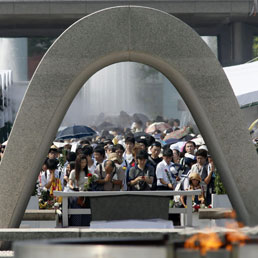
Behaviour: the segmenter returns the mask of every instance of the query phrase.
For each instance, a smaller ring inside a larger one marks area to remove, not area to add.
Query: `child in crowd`
[[[202,186],[201,185],[201,178],[199,174],[194,172],[192,172],[189,176],[189,186],[188,190],[196,190],[201,189],[202,191],[200,195],[198,196],[193,196],[192,199],[194,203],[199,204],[204,204],[205,200],[204,195],[204,191]],[[183,206],[186,208],[185,197],[186,196],[180,196],[180,200]]]
[[[67,164],[66,171],[66,173],[64,177],[64,186],[66,186],[68,184],[69,180],[69,178],[71,171],[75,169],[75,163],[76,162],[72,161],[71,162]]]

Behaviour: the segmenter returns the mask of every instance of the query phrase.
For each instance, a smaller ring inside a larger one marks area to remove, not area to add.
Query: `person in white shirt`
[[[88,145],[83,148],[83,154],[86,156],[88,168],[89,173],[93,174],[95,172],[96,168],[96,163],[92,157],[93,153],[93,147],[89,145]]]
[[[163,152],[163,161],[162,161],[158,164],[156,169],[157,183],[157,190],[174,190],[175,185],[178,172],[175,168],[173,162],[172,163],[173,153],[171,149],[165,149]]]
[[[100,145],[97,145],[94,149],[93,153],[95,161],[96,161],[96,166],[98,166],[98,165],[103,163],[105,160],[105,152],[104,148]]]
[[[127,138],[126,136],[125,143],[126,149],[124,153],[123,157],[126,161],[129,166],[134,160],[133,153],[133,149],[135,145],[135,141],[134,137],[128,136]]]
[[[75,164],[75,169],[71,171],[69,178],[69,187],[70,189],[75,191],[84,190],[84,186],[86,181],[86,177],[88,173],[87,162],[86,156],[82,154],[79,154],[76,159]]]
[[[129,166],[129,165],[125,159],[124,159],[123,155],[125,151],[124,147],[122,147],[124,146],[120,144],[116,144],[113,149],[115,153],[116,153],[118,158],[121,159],[122,163],[121,162],[121,167],[123,167],[128,168]]]
[[[196,157],[197,163],[193,165],[192,166],[190,172],[191,173],[196,173],[200,175],[201,179],[201,185],[204,189],[206,195],[207,188],[207,184],[210,182],[210,178],[208,174],[208,164],[207,159],[208,153],[206,150],[202,149],[201,149],[196,152]]]
[[[62,188],[63,188],[63,177],[59,177],[63,174],[60,175],[59,170],[58,172],[57,167],[58,161],[55,159],[48,159],[46,162],[47,169],[46,174],[42,174],[41,178],[41,182],[42,188],[46,188],[49,189],[53,186],[55,185],[59,185],[59,180]]]

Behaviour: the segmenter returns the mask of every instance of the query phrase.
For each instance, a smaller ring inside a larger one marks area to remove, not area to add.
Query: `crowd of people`
[[[193,197],[195,203],[209,205],[211,202],[211,194],[214,190],[215,167],[212,159],[205,145],[197,146],[194,140],[187,140],[183,142],[182,149],[174,148],[173,144],[165,144],[160,137],[154,137],[159,132],[155,132],[149,137],[145,132],[139,137],[140,129],[134,124],[131,129],[124,132],[116,132],[113,130],[111,134],[84,139],[79,141],[74,149],[74,144],[69,141],[65,142],[63,147],[59,148],[53,144],[50,148],[46,159],[39,174],[38,185],[38,194],[46,190],[52,196],[54,190],[63,191],[152,191],[201,189],[202,192],[200,196]],[[180,128],[180,122],[177,120],[174,126],[161,133],[169,133]],[[174,205],[179,206],[186,206],[184,197],[179,198],[174,200]]]

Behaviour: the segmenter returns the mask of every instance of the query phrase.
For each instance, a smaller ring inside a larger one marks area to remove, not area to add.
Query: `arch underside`
[[[257,223],[258,218],[257,214],[258,202],[255,198],[258,194],[256,184],[258,177],[255,170],[258,165],[257,156],[251,143],[240,112],[239,106],[227,79],[218,61],[200,37],[188,26],[176,18],[163,12],[154,9],[132,6],[127,6],[106,9],[85,17],[78,21],[69,28],[55,41],[42,60],[34,74],[16,118],[0,168],[1,177],[0,186],[0,205],[6,209],[0,209],[0,227],[18,227],[35,183],[43,160],[62,120],[73,99],[87,79],[101,69],[116,62],[129,61],[139,62],[152,66],[164,74],[177,89],[188,106],[205,140],[218,168],[232,204],[237,213],[240,220],[247,224],[252,225]],[[246,201],[252,197],[252,202]]]

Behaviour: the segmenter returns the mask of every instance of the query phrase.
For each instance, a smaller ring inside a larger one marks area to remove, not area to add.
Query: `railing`
[[[168,211],[169,214],[175,214],[182,213],[187,215],[186,226],[192,226],[192,196],[201,194],[201,190],[194,190],[192,191],[127,191],[129,192],[123,191],[109,191],[89,192],[85,191],[79,192],[68,192],[54,191],[54,195],[58,197],[62,197],[62,221],[63,227],[68,227],[68,216],[71,215],[87,214],[91,214],[91,210],[84,208],[76,209],[72,209],[68,207],[68,198],[71,197],[108,197],[112,198],[112,196],[141,196],[164,197],[170,197],[178,195],[182,196],[186,196],[186,202],[187,208],[169,208]]]

